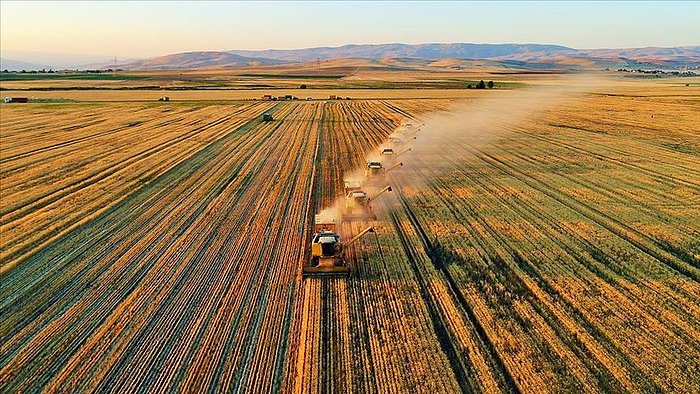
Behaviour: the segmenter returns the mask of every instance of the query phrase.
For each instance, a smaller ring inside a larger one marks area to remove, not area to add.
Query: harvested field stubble
[[[0,236],[0,391],[171,391],[426,392],[697,391],[700,368],[700,226],[700,114],[697,96],[680,98],[578,93],[567,98],[525,108],[502,101],[369,100],[212,105],[115,103],[87,106],[77,104],[2,106]],[[357,171],[403,120],[425,125],[401,169],[387,175],[394,190],[376,202],[377,221],[343,223],[342,234],[354,234],[370,224],[377,229],[346,250],[355,274],[349,279],[300,279],[314,213],[331,206],[342,193],[344,177]],[[276,120],[262,123],[260,114],[272,111]],[[521,104],[535,97],[513,92]]]

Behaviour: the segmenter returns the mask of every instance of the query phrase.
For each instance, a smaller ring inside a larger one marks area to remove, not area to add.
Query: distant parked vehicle
[[[5,103],[28,103],[28,98],[26,97],[7,97],[4,99]]]

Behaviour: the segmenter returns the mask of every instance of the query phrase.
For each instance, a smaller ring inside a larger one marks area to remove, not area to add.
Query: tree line
[[[486,89],[487,87],[490,89],[494,88],[495,85],[493,81],[489,81],[485,84],[484,80],[480,80],[479,82],[474,85],[470,84],[467,84],[467,89],[473,89],[471,88],[480,89]]]

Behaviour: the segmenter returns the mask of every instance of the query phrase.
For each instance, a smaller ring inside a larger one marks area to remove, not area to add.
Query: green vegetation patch
[[[0,73],[0,81],[18,81],[41,80],[136,80],[146,79],[150,78],[146,76],[106,73],[4,73]]]
[[[36,104],[31,105],[31,108],[48,109],[54,110],[63,109],[87,108],[100,107],[104,107],[111,104],[107,103],[89,102],[78,102],[70,100],[68,101],[44,101],[36,102]],[[30,103],[35,103],[35,101],[30,101]]]
[[[339,79],[345,77],[345,75],[307,75],[285,74],[238,74],[238,76],[248,77],[271,78],[278,78],[301,79]]]

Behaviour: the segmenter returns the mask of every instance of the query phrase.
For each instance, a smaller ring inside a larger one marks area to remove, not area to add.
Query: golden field
[[[72,88],[100,87],[100,81],[2,81],[3,96],[77,100],[57,103],[0,104],[0,176],[2,181],[0,221],[0,392],[168,391],[399,392],[698,392],[700,367],[700,90],[694,79],[597,78],[583,84],[569,75],[494,75],[503,89],[481,90],[435,88],[361,89],[349,87],[355,81],[423,81],[435,77],[423,71],[398,75],[359,73],[331,88],[291,89],[298,81],[281,77],[268,89],[198,90],[89,90]],[[348,251],[354,273],[349,279],[302,279],[300,272],[313,227],[313,216],[341,196],[344,178],[360,169],[402,122],[425,123],[402,167],[386,176],[395,190],[378,200],[377,220],[342,225],[348,235],[372,224],[377,234],[363,238]],[[314,101],[260,101],[262,94],[291,94]],[[274,113],[273,122],[260,121],[264,112]],[[220,78],[236,79],[223,71],[211,71]],[[353,100],[326,100],[333,93]],[[154,102],[165,94],[173,101]]]

